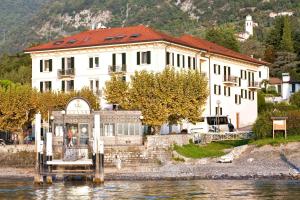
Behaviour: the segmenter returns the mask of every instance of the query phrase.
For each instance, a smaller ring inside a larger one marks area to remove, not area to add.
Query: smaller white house
[[[291,79],[290,74],[288,73],[282,73],[282,78],[271,77],[267,86],[267,89],[276,91],[280,96],[281,97],[271,99],[268,101],[277,102],[285,101],[289,100],[290,96],[294,94],[296,92],[300,91],[300,81],[295,80]]]

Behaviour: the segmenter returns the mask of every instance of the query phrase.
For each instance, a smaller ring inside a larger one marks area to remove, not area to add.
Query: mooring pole
[[[102,149],[101,151],[101,146],[103,147],[103,142],[100,141],[100,116],[99,114],[95,114],[94,119],[94,145],[93,145],[96,158],[95,161],[96,166],[95,167],[95,176],[93,182],[97,184],[100,184],[104,182],[104,170],[102,166],[103,161],[100,159],[102,159],[101,154],[102,154],[104,158],[104,150]]]
[[[48,184],[52,184],[52,174],[51,176],[52,169],[52,165],[48,165],[48,161],[52,161],[52,154],[53,156],[52,147],[52,132],[48,132],[47,135],[46,142],[47,140],[46,147],[46,164],[48,171],[48,173],[51,173],[47,175],[47,178],[46,179]]]
[[[34,182],[35,184],[39,184],[43,183],[43,179],[41,175],[41,170],[42,156],[41,151],[42,153],[41,142],[41,114],[39,113],[35,115],[35,146],[36,158],[35,171]]]

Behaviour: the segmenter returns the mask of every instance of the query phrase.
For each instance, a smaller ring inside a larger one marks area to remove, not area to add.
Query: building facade
[[[100,97],[102,109],[112,110],[112,105],[107,104],[104,98],[103,90],[106,81],[108,81],[113,73],[121,73],[123,77],[124,81],[130,81],[130,77],[136,71],[145,70],[155,72],[161,71],[167,66],[175,68],[177,70],[197,70],[205,74],[208,79],[209,89],[210,94],[207,103],[203,116],[213,116],[218,115],[229,116],[232,122],[237,128],[246,126],[252,124],[255,120],[257,116],[257,90],[259,87],[259,82],[263,79],[260,73],[260,69],[267,69],[267,63],[238,53],[202,39],[187,35],[177,38],[162,33],[145,26],[140,25],[132,27],[100,29],[85,32],[49,43],[26,49],[25,52],[30,53],[32,58],[32,87],[42,91],[62,91],[66,92],[80,89],[87,87],[94,91]]]

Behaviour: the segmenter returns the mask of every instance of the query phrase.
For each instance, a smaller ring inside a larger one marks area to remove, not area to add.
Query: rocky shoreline
[[[274,147],[269,145],[261,147],[257,147],[251,146],[236,159],[231,163],[218,163],[218,158],[190,159],[184,162],[167,161],[158,165],[137,165],[124,167],[120,169],[112,168],[105,168],[105,181],[120,180],[182,180],[209,179],[213,180],[218,179],[287,179],[300,180],[300,143],[298,142]],[[32,179],[34,172],[33,168],[0,168],[0,179],[11,178],[19,178]]]

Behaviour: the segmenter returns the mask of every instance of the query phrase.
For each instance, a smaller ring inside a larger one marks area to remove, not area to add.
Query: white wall
[[[220,99],[223,111],[223,115],[229,115],[234,125],[236,126],[236,113],[240,114],[240,127],[252,124],[255,120],[257,116],[257,96],[255,91],[255,100],[243,99],[240,105],[235,104],[235,94],[240,94],[241,88],[248,90],[248,81],[243,79],[241,87],[237,86],[231,87],[231,97],[224,96],[223,71],[224,65],[231,67],[231,75],[240,77],[240,69],[255,72],[255,81],[258,81],[257,67],[243,62],[223,58],[218,56],[204,57],[199,56],[200,51],[161,43],[151,43],[147,44],[121,45],[113,47],[102,47],[86,49],[57,51],[32,54],[32,87],[39,89],[40,81],[52,81],[52,90],[57,91],[61,90],[61,79],[58,79],[57,72],[61,67],[61,57],[75,57],[75,71],[74,84],[75,90],[79,90],[84,87],[89,87],[91,80],[99,80],[100,89],[104,87],[106,81],[110,79],[108,72],[108,66],[112,64],[112,53],[126,53],[127,71],[126,76],[128,81],[134,71],[146,70],[156,72],[164,70],[166,63],[166,50],[171,53],[175,53],[174,58],[174,69],[183,70],[182,63],[182,56],[180,59],[180,67],[177,67],[177,54],[185,55],[185,66],[184,70],[188,70],[188,56],[195,57],[198,71],[200,68],[200,59],[201,61],[201,71],[205,73],[210,81],[210,96],[207,101],[207,105],[203,115],[208,116],[215,115],[215,107],[217,107],[216,101]],[[138,51],[151,51],[151,64],[137,65],[137,60],[136,56]],[[40,59],[53,59],[53,68],[52,72],[40,72],[39,67],[39,63]],[[99,68],[89,69],[89,57],[99,57]],[[221,75],[215,75],[213,72],[213,65],[218,63],[221,67]],[[214,84],[221,85],[221,95],[213,95]],[[106,104],[105,100],[101,97],[101,105],[102,109],[110,109],[111,105]],[[163,128],[168,132],[169,128]],[[172,56],[170,60],[172,65]],[[193,63],[193,59],[190,61]],[[209,77],[209,71],[211,75]]]

